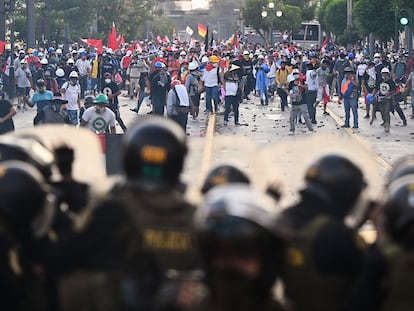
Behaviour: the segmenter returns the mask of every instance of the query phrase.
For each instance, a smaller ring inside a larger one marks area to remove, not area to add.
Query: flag
[[[208,32],[207,34],[208,31],[208,27],[205,26],[199,23],[198,26],[198,33],[202,38],[203,36],[203,38],[207,36]]]
[[[162,40],[160,36],[158,35],[156,38],[157,42],[161,44],[162,42]]]
[[[209,33],[208,28],[207,26],[205,37],[204,47],[204,51],[207,52],[208,50],[209,43],[208,39]]]
[[[80,41],[88,45],[89,46],[96,48],[98,53],[102,53],[102,40],[94,39],[86,39],[80,38]]]
[[[233,45],[235,42],[235,37],[234,33],[231,37],[226,40],[225,41],[225,45]]]
[[[186,33],[191,37],[193,35],[194,31],[188,26],[186,28]]]
[[[320,50],[322,55],[326,53],[326,48],[328,44],[329,40],[329,38],[330,37],[326,36],[321,45],[321,50]]]
[[[170,43],[170,41],[167,35],[165,35],[162,40],[163,43]]]
[[[111,48],[114,52],[117,48],[118,50],[118,43],[116,33],[116,29],[115,24],[113,21],[112,28],[112,29],[108,37],[108,45],[107,43],[108,48]]]
[[[6,42],[5,41],[1,41],[0,39],[0,54],[3,54],[5,48]]]
[[[237,32],[235,35],[235,48],[238,49],[239,49],[239,35]]]
[[[118,35],[117,40],[118,46],[122,44],[125,44],[125,40],[123,34],[119,34],[121,35]]]

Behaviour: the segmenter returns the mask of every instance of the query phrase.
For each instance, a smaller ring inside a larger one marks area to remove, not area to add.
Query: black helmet
[[[250,184],[249,177],[243,172],[239,169],[234,166],[230,165],[220,165],[210,171],[203,184],[201,191],[203,194],[205,193],[214,187],[222,184],[235,183],[243,183]]]
[[[0,162],[8,160],[16,160],[28,163],[32,165],[39,170],[45,179],[48,180],[52,173],[52,166],[54,163],[54,157],[53,153],[34,138],[28,137],[18,137],[6,135],[0,137]]]
[[[306,187],[302,190],[302,194],[311,194],[326,202],[328,206],[335,207],[330,212],[334,215],[341,217],[345,216],[354,206],[363,189],[366,187],[362,171],[353,163],[347,158],[337,155],[327,155],[319,159],[308,168],[305,175]]]
[[[127,178],[146,182],[155,186],[162,186],[176,184],[183,167],[185,156],[187,152],[186,135],[182,128],[176,123],[168,119],[154,116],[141,120],[125,134],[122,143],[122,155],[123,165]]]
[[[406,175],[413,174],[414,174],[414,155],[409,155],[402,158],[401,158],[394,164],[392,169],[388,176],[387,184],[391,183],[397,179]]]
[[[414,174],[410,174],[402,177],[396,180],[388,186],[383,208],[384,214],[384,221],[385,229],[391,238],[400,243],[411,248],[414,246],[414,226],[411,225],[414,223]]]
[[[38,171],[32,165],[19,161],[6,161],[0,163],[0,213],[13,228],[17,234],[30,234],[39,237],[45,234],[49,227],[53,214],[54,204],[44,179]]]
[[[86,95],[84,102],[85,106],[93,106],[94,104],[94,100],[95,100],[94,96],[90,95],[88,95],[87,97]]]
[[[279,271],[281,257],[283,232],[277,223],[279,214],[273,199],[252,189],[249,185],[232,183],[215,187],[207,193],[203,202],[196,212],[194,220],[194,225],[201,253],[208,267],[215,255],[227,254],[240,255],[258,255],[262,265],[260,275],[257,279],[257,285],[264,291],[270,290]]]

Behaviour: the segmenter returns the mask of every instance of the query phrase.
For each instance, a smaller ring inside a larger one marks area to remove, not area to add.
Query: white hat
[[[25,51],[24,50],[20,50],[19,53],[20,54],[25,54]]]
[[[27,60],[26,59],[22,59],[20,62],[20,64],[27,64]]]
[[[243,51],[243,55],[249,55],[250,54],[249,51],[245,50]]]
[[[259,56],[258,54],[258,59],[264,59],[264,57],[261,53]]]
[[[131,56],[132,55],[132,51],[130,50],[129,49],[126,53],[127,56]]]
[[[209,60],[210,59],[206,56],[203,56],[201,60],[202,63],[207,63]]]
[[[193,62],[189,63],[189,65],[188,69],[191,71],[191,70],[195,70],[199,67],[197,63],[196,62]]]
[[[288,84],[289,83],[295,80],[296,79],[292,76],[294,75],[288,75],[287,82],[288,80]]]
[[[69,76],[69,78],[78,78],[78,73],[76,71],[72,71]]]
[[[292,74],[299,74],[299,72],[300,74],[299,69],[296,69],[296,68],[292,70]]]
[[[180,56],[185,56],[186,54],[186,52],[185,51],[181,51],[180,54]]]
[[[69,58],[67,61],[67,64],[74,64],[74,62],[73,58]]]
[[[56,54],[62,54],[62,49],[59,48],[56,50]]]
[[[232,64],[229,70],[229,72],[239,69],[240,67],[234,64]]]
[[[381,57],[379,53],[375,53],[374,56],[374,58],[380,58]]]
[[[48,60],[46,58],[42,58],[40,61],[40,64],[45,65],[49,64],[48,63]]]
[[[55,73],[56,73],[56,76],[59,77],[63,77],[64,75],[65,74],[63,69],[62,68],[58,68]]]
[[[389,69],[385,67],[381,69],[381,73],[390,73]]]

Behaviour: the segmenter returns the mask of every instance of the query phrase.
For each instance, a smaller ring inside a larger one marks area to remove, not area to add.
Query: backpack
[[[349,97],[351,94],[353,89],[353,85],[351,80],[343,79],[341,85],[341,93],[345,98],[349,98]]]

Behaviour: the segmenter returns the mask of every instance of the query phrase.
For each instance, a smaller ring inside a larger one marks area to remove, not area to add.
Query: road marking
[[[350,136],[364,144],[366,144],[367,140],[357,134],[350,128],[343,128]],[[375,156],[375,160],[384,168],[388,171],[392,170],[392,166],[385,160],[379,156]],[[326,109],[330,116],[335,120],[337,124],[341,126],[344,125],[344,121],[341,120],[332,110],[327,107]]]

